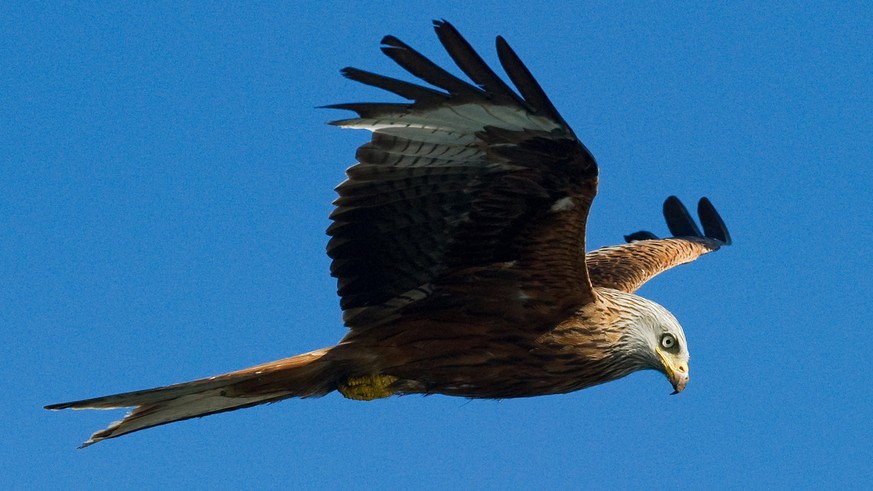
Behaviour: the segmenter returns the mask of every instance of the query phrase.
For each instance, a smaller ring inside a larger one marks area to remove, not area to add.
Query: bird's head
[[[638,296],[621,292],[616,292],[620,298],[610,298],[621,306],[625,324],[622,329],[623,333],[620,343],[623,356],[630,362],[634,364],[636,369],[655,369],[665,374],[673,386],[675,395],[683,390],[689,381],[689,353],[685,335],[681,326],[672,314],[659,304]]]
[[[683,391],[689,380],[689,354],[683,329],[672,315],[666,310],[662,309],[669,319],[663,319],[652,328],[652,332],[655,333],[656,339],[653,349],[658,358],[657,369],[666,375],[674,389],[673,395]]]

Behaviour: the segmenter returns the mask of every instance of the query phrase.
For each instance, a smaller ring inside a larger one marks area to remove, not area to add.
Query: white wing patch
[[[336,122],[341,127],[370,130],[376,132],[383,132],[387,129],[413,130],[429,130],[471,135],[487,126],[494,126],[513,131],[532,130],[551,131],[560,127],[556,122],[544,117],[534,115],[524,109],[502,106],[485,106],[478,104],[464,104],[421,111],[413,111],[383,115],[378,118],[354,118]],[[409,133],[392,133],[409,138]]]
[[[560,212],[574,209],[576,205],[570,196],[556,200],[550,208],[550,212]]]

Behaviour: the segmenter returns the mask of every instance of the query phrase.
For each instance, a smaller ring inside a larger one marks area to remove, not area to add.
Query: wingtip
[[[316,109],[343,110],[356,112],[355,110],[349,107],[345,104],[332,104],[328,105],[317,106]],[[356,118],[346,118],[344,119],[328,121],[325,124],[332,126],[340,127],[344,127],[348,122],[353,121],[358,119]]]
[[[359,69],[349,66],[347,66],[340,69],[340,73],[343,77],[348,78],[352,78],[356,72],[360,71]]]
[[[74,402],[65,402],[63,403],[56,403],[50,404],[43,406],[43,409],[53,411],[57,411],[65,409],[74,408],[76,403]]]
[[[460,33],[456,27],[451,23],[447,20],[443,18],[444,19],[435,19],[432,21],[434,30],[440,37],[447,34],[449,35],[460,36]]]
[[[117,428],[119,422],[115,422],[107,428],[96,432],[89,437],[89,439],[82,443],[77,449],[83,449],[100,442],[109,438],[113,438],[112,432],[116,426]]]
[[[671,234],[676,237],[702,237],[703,235],[688,210],[678,197],[671,195],[664,201],[663,208],[663,214]]]
[[[698,203],[698,214],[706,236],[718,240],[724,245],[732,245],[732,239],[726,225],[720,215],[707,197],[702,197]]]
[[[392,35],[385,35],[380,41],[382,47],[383,53],[386,48],[402,48],[406,47],[405,43],[404,43],[398,38]]]
[[[715,208],[707,197],[699,198],[697,210],[699,222],[703,229],[703,232],[686,207],[677,196],[671,195],[664,200],[663,207],[663,214],[669,230],[673,237],[690,238],[700,241],[705,241],[714,250],[723,245],[731,245],[732,241],[726,225]],[[625,237],[626,241],[638,240],[644,232],[640,231]]]
[[[338,103],[340,104],[331,104],[316,106],[316,109],[329,109],[350,110],[354,110],[347,107],[354,104],[342,103]]]
[[[685,208],[681,201],[678,197],[674,195],[669,195],[665,200],[663,206],[665,210],[669,207],[680,207]]]

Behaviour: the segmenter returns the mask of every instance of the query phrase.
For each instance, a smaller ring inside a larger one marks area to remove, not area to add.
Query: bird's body
[[[496,316],[490,312],[477,323],[423,320],[414,329],[404,324],[380,330],[378,336],[350,334],[332,351],[331,358],[342,360],[353,368],[345,376],[354,379],[381,373],[395,379],[382,394],[440,394],[473,398],[508,398],[537,396],[570,392],[613,380],[642,369],[659,369],[660,361],[634,356],[634,352],[626,349],[629,317],[621,313],[635,309],[672,318],[665,310],[638,296],[609,289],[597,288],[602,300],[585,306],[554,326],[537,330],[523,327],[511,332],[502,322],[488,322]],[[422,331],[432,334],[426,338],[417,333]]]
[[[383,39],[383,51],[406,70],[442,91],[354,69],[344,69],[345,76],[413,100],[410,104],[364,103],[333,106],[357,112],[359,117],[335,122],[338,126],[371,130],[374,138],[357,151],[358,163],[347,171],[348,179],[339,186],[327,250],[349,333],[335,346],[223,375],[160,388],[53,405],[48,409],[136,407],[126,418],[94,434],[84,445],[157,425],[294,397],[317,397],[336,390],[351,399],[367,400],[403,394],[441,394],[471,398],[510,398],[565,393],[614,380],[644,368],[663,371],[678,393],[688,382],[688,350],[683,329],[666,309],[633,293],[645,281],[671,267],[688,262],[731,242],[725,226],[707,199],[701,199],[698,211],[705,233],[701,233],[682,204],[671,196],[663,211],[675,238],[659,239],[646,231],[631,235],[628,243],[584,253],[586,218],[597,189],[598,165],[506,42],[497,38],[499,59],[521,96],[496,76],[449,23],[436,22],[437,35],[459,67],[475,82],[474,86],[451,75],[392,36]]]

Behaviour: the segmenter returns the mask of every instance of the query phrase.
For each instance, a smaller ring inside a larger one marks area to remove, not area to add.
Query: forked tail
[[[80,448],[85,447],[100,441],[144,429],[186,419],[239,409],[293,397],[318,397],[336,389],[337,369],[324,356],[331,351],[327,348],[213,377],[163,387],[45,406],[49,410],[72,409],[106,409],[130,407],[136,408],[122,419],[93,434]]]

